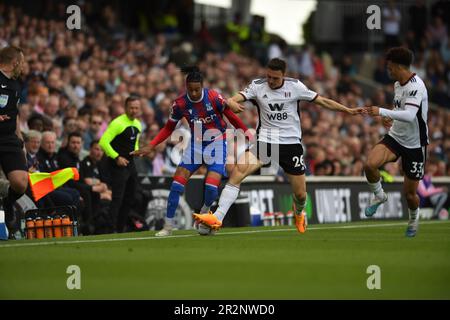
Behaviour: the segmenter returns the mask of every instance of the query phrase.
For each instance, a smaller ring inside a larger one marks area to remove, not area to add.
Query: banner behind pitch
[[[308,203],[306,208],[309,223],[335,223],[365,220],[364,209],[368,205],[371,195],[365,182],[361,179],[357,181],[349,181],[334,179],[321,179],[307,178]],[[248,196],[253,215],[261,215],[267,212],[280,212],[287,213],[291,208],[292,203],[291,196],[292,192],[289,183],[270,181],[260,181],[256,178],[245,182],[241,186],[241,196]],[[370,219],[408,219],[408,213],[406,201],[402,195],[402,182],[397,182],[383,184],[383,186],[388,195],[388,202],[380,207],[377,214]],[[187,210],[193,212],[202,206],[204,180],[200,178],[192,178],[187,185],[184,199],[189,208],[185,204],[183,210],[187,216]],[[158,185],[158,190],[163,189],[169,190],[172,179],[168,177],[151,177],[144,179],[143,187],[151,189]],[[450,186],[449,182],[439,184]],[[260,223],[261,219],[251,219]],[[161,202],[161,209],[164,210],[164,206]],[[325,180],[320,182],[315,180]]]

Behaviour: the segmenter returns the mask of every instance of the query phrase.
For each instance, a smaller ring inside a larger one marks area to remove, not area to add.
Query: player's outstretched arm
[[[239,113],[245,110],[245,107],[239,103],[246,101],[245,100],[244,98],[241,94],[237,94],[232,97],[228,99],[227,100],[227,106],[235,113]]]
[[[149,145],[141,148],[137,150],[130,152],[130,155],[134,156],[138,156],[141,157],[149,155],[154,149],[154,146],[150,144]]]
[[[178,121],[176,121],[168,120],[165,126],[164,127],[158,134],[149,144],[149,145],[139,149],[132,152],[130,152],[130,155],[142,157],[150,154],[156,146],[165,140],[171,135],[175,128]]]
[[[365,112],[364,108],[349,108],[333,100],[324,97],[318,96],[313,102],[321,106],[334,111],[338,111],[345,112],[352,115],[361,114],[365,113]]]
[[[405,110],[391,110],[374,106],[368,107],[366,112],[371,116],[380,116],[388,118],[394,120],[405,122],[412,122],[416,117],[416,115],[419,109],[418,106],[408,104],[405,106]]]
[[[245,133],[248,129],[247,126],[243,123],[241,119],[232,112],[231,109],[227,108],[226,107],[223,113],[228,119],[233,126],[237,129],[240,129],[244,131]]]

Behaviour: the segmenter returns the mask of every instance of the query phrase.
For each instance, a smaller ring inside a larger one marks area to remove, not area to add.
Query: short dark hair
[[[21,48],[14,46],[9,46],[0,50],[0,63],[4,64],[8,64],[11,63],[20,58],[20,55],[23,54],[23,50]]]
[[[390,61],[393,63],[399,64],[408,67],[410,66],[413,60],[413,55],[412,51],[406,48],[402,47],[393,47],[388,50],[386,54],[386,61]]]
[[[200,70],[197,66],[188,66],[186,67],[182,67],[181,70],[182,73],[187,74],[186,81],[186,83],[193,82],[197,82],[203,84],[203,76]]]
[[[276,71],[280,71],[284,74],[286,71],[286,63],[284,60],[277,58],[273,58],[268,62],[267,67],[272,70]]]
[[[94,140],[90,143],[89,147],[92,148],[94,145],[99,144],[99,140]]]
[[[83,141],[83,139],[82,135],[78,132],[73,132],[68,135],[68,140],[66,141],[70,141],[72,137],[78,137],[82,139]]]
[[[128,96],[125,101],[125,107],[127,107],[130,102],[137,101],[141,99],[138,95],[133,94],[129,96]]]
[[[43,116],[40,114],[36,113],[32,113],[32,115],[28,118],[27,125],[30,127],[32,127],[34,122],[41,121],[43,125],[44,121]]]
[[[63,120],[63,123],[62,123],[64,127],[70,120],[76,120],[76,118],[74,117],[65,117]]]

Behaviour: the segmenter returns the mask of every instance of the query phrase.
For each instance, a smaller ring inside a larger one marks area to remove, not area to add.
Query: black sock
[[[3,205],[5,212],[5,221],[7,226],[10,230],[14,228],[14,225],[16,220],[13,207],[15,203],[23,194],[19,194],[15,192],[10,186],[8,190],[8,195],[7,197],[3,199]]]
[[[23,193],[21,194],[20,194],[16,192],[10,187],[8,189],[8,197],[7,195],[8,201],[12,204],[14,204],[21,196],[22,198]]]

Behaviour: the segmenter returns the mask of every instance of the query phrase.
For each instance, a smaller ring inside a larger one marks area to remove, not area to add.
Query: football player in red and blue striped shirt
[[[228,124],[223,120],[225,115],[233,126],[246,132],[247,128],[239,118],[233,114],[243,111],[244,107],[237,103],[229,103],[215,90],[203,87],[203,77],[197,67],[182,69],[187,74],[186,81],[186,93],[175,100],[171,110],[169,119],[164,127],[156,137],[151,141],[150,145],[133,152],[133,155],[141,156],[149,154],[155,146],[167,139],[173,132],[179,120],[184,118],[188,121],[191,131],[191,138],[189,146],[183,154],[183,158],[174,175],[168,199],[165,227],[155,236],[171,236],[174,223],[174,218],[180,197],[183,193],[187,182],[191,175],[203,165],[207,167],[207,173],[205,183],[204,204],[200,212],[207,213],[211,205],[218,196],[218,187],[225,170],[227,152],[225,132]]]

